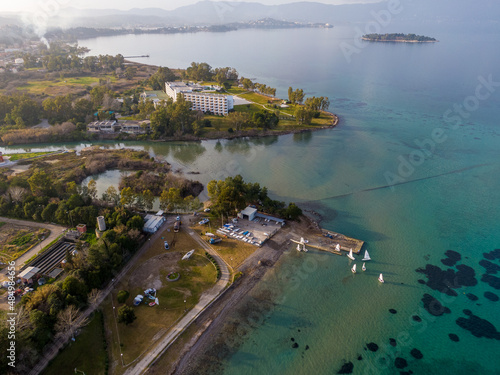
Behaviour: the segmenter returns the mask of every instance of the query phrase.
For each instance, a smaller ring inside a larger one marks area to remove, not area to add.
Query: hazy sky
[[[48,12],[51,12],[55,6],[61,7],[94,8],[104,9],[108,8],[117,9],[145,8],[156,7],[170,10],[185,5],[194,4],[200,0],[145,0],[141,1],[135,0],[22,0],[18,1],[4,0],[0,0],[0,11],[35,11],[38,9],[48,9]],[[321,0],[312,2],[317,2],[329,4],[360,3],[377,2],[382,0]],[[288,3],[300,1],[311,1],[309,0],[245,0],[249,2],[256,2],[269,5]]]

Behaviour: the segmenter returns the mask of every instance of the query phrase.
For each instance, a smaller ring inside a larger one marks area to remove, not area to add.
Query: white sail
[[[346,256],[349,258],[352,260],[353,260],[355,259],[352,252],[352,249],[350,249],[350,251],[348,255]]]
[[[340,252],[341,250],[340,246],[338,243],[335,248],[336,251]]]
[[[381,273],[378,279],[379,282],[384,283],[384,281],[382,273]]]
[[[366,267],[364,262],[363,264],[362,269],[362,271],[366,271]]]
[[[371,260],[371,259],[367,250],[365,250],[365,254],[362,260],[364,261],[368,261]]]
[[[354,264],[351,270],[353,272],[351,273],[356,273],[356,264]]]

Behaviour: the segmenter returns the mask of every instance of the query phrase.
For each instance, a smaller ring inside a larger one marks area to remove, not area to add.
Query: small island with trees
[[[394,33],[390,34],[379,34],[373,33],[375,34],[367,34],[362,36],[362,40],[373,42],[395,42],[418,43],[422,43],[437,42],[437,40],[431,37],[413,34]]]

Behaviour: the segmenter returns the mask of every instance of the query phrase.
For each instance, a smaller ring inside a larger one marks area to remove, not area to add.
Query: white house
[[[257,213],[257,209],[252,207],[248,206],[238,214],[238,217],[242,219],[246,219],[250,221],[254,219]]]
[[[168,96],[172,98],[175,103],[178,94],[182,94],[186,100],[192,102],[192,110],[199,110],[205,112],[209,111],[212,113],[219,115],[227,115],[229,110],[233,109],[234,105],[234,101],[232,95],[226,95],[193,91],[195,90],[202,89],[202,86],[196,85],[191,85],[181,82],[165,82],[165,91]]]

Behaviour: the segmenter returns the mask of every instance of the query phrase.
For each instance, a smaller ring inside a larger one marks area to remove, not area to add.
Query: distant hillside
[[[359,24],[361,28],[374,19],[374,12],[387,11],[388,4],[385,0],[377,3],[333,5],[311,2],[299,2],[270,6],[255,2],[225,1],[221,2],[209,1],[201,1],[195,4],[183,6],[171,11],[155,8],[134,9],[123,11],[110,9],[100,10],[83,10],[72,8],[64,8],[48,24],[52,26],[73,27],[124,27],[128,28],[141,27],[161,27],[221,25],[239,22],[246,22],[269,18],[285,21],[332,23],[336,25],[345,24]],[[480,25],[499,25],[500,15],[500,2],[496,0],[483,0],[479,2],[471,0],[401,0],[401,12],[391,18],[390,28],[410,22],[439,24],[444,22],[451,24],[474,23]],[[5,21],[0,17],[0,25]]]

